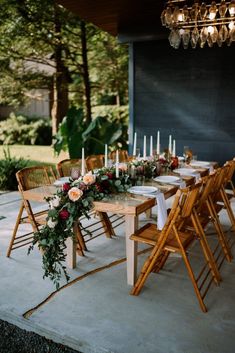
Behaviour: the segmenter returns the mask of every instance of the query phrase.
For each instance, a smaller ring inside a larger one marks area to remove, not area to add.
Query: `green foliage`
[[[59,130],[55,138],[54,149],[58,155],[62,150],[69,151],[70,158],[80,158],[82,147],[85,146],[85,155],[100,154],[104,153],[104,143],[114,148],[118,146],[120,148],[126,149],[127,132],[127,127],[119,117],[114,118],[113,116],[97,116],[87,127],[84,121],[84,117],[82,109],[71,108],[66,116],[60,125]]]
[[[14,144],[43,145],[50,145],[52,140],[51,125],[48,119],[36,119],[28,118],[24,116],[20,115],[17,116],[13,113],[11,113],[9,118],[1,122],[0,123],[0,144],[10,145]]]
[[[5,159],[1,160],[0,161],[0,189],[3,190],[17,190],[17,184],[16,175],[15,177],[16,172],[23,168],[27,166],[28,162],[28,161],[22,158],[18,158],[12,157],[11,158],[9,149],[5,150],[4,149],[4,153]]]
[[[0,100],[2,104],[17,105],[24,103],[27,99],[26,94],[30,89],[39,87],[50,88],[52,72],[51,67],[56,68],[57,53],[61,53],[61,67],[66,75],[70,93],[69,98],[71,104],[79,107],[84,106],[84,70],[82,58],[81,27],[81,20],[74,14],[64,8],[53,0],[42,0],[38,1],[30,0],[1,0],[0,27],[0,63],[1,67],[0,80]],[[113,37],[90,24],[86,24],[86,30],[89,76],[91,86],[92,106],[113,100],[115,104],[127,104],[128,96],[128,46],[118,44],[116,38]],[[42,68],[41,64],[47,64]]]

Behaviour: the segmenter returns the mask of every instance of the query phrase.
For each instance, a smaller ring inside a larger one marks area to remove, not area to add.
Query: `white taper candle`
[[[135,131],[134,135],[133,150],[133,156],[136,156],[136,152],[137,138],[137,134]]]
[[[81,172],[81,176],[84,176],[85,174],[85,152],[83,147],[82,149],[82,161]]]
[[[160,132],[158,129],[157,136],[157,146],[156,151],[157,155],[160,155]]]
[[[146,159],[146,135],[144,135],[143,146],[143,158]]]
[[[150,136],[150,157],[154,156],[153,155],[153,136]]]
[[[174,157],[176,157],[176,142],[174,138],[173,142],[172,155]]]
[[[119,152],[120,151],[116,150],[116,178],[119,178]]]
[[[106,169],[108,166],[108,146],[109,145],[105,144],[105,158],[104,165]]]
[[[169,135],[169,144],[168,148],[170,155],[172,152],[172,135]]]

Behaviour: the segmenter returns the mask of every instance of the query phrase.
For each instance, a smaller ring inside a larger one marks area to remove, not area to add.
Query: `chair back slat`
[[[54,180],[55,179],[54,174],[52,167],[42,166],[37,166],[33,167],[30,167],[24,168],[17,172],[16,176],[20,189],[23,191],[35,188],[40,186],[45,185],[51,184]]]
[[[56,167],[60,177],[66,177],[71,176],[72,167],[73,168],[77,168],[81,170],[81,166],[82,162],[81,159],[66,159],[59,162]]]
[[[104,165],[104,155],[102,154],[98,154],[100,155],[92,155],[87,157],[86,159],[86,163],[88,171],[93,171],[91,170],[102,168]]]

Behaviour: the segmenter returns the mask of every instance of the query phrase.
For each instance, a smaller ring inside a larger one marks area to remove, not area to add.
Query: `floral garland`
[[[73,228],[74,223],[79,221],[80,216],[84,216],[88,219],[90,218],[89,213],[93,206],[93,201],[97,201],[102,199],[110,194],[121,192],[125,192],[133,185],[138,185],[142,183],[141,178],[149,179],[159,175],[161,166],[164,166],[165,159],[159,160],[153,158],[148,160],[136,160],[122,166],[120,164],[120,176],[116,179],[115,168],[103,168],[95,171],[95,173],[90,172],[84,176],[76,180],[71,179],[66,183],[51,197],[46,198],[49,208],[46,225],[41,228],[38,232],[34,233],[33,241],[28,251],[29,254],[36,244],[37,244],[42,254],[42,265],[44,272],[43,278],[48,277],[53,281],[57,289],[59,288],[59,282],[63,273],[68,282],[69,278],[65,265],[64,265],[66,257],[65,251],[66,247],[66,240],[70,237],[74,237]]]
[[[46,225],[41,228],[38,232],[34,233],[33,243],[29,248],[29,254],[36,244],[37,244],[42,254],[42,259],[44,274],[43,278],[48,277],[53,281],[58,290],[59,284],[62,274],[64,274],[68,282],[69,278],[64,264],[66,257],[65,251],[66,245],[66,240],[70,237],[74,237],[73,228],[75,221],[79,221],[79,217],[84,216],[89,219],[89,212],[93,206],[93,201],[103,199],[105,195],[117,192],[124,192],[132,185],[128,175],[122,174],[118,180],[115,176],[115,171],[113,168],[109,169],[104,168],[99,170],[98,175],[90,173],[76,180],[71,180],[63,185],[53,196],[46,198],[49,208]]]

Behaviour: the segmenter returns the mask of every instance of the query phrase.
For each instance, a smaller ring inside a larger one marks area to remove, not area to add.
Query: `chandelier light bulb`
[[[230,16],[234,16],[235,14],[235,1],[233,0],[232,0],[229,5],[229,8],[228,6]]]
[[[235,25],[233,21],[231,21],[228,26],[230,30],[234,29],[235,27]]]
[[[217,11],[217,7],[215,2],[214,0],[211,4],[210,8],[209,9],[209,18],[210,20],[214,20],[216,16]]]
[[[182,10],[180,10],[178,14],[177,19],[179,22],[183,22],[184,20],[184,14]]]
[[[213,34],[214,32],[214,27],[212,26],[208,26],[208,28],[207,29],[209,34]]]

